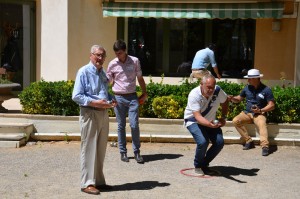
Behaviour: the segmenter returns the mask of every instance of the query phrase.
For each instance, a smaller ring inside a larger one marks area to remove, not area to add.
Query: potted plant
[[[6,100],[10,99],[11,98],[15,96],[11,92],[13,88],[18,87],[21,85],[17,83],[14,83],[10,81],[11,77],[9,73],[10,72],[7,72],[5,68],[1,67],[0,70],[0,113],[5,113],[9,111],[1,105]]]

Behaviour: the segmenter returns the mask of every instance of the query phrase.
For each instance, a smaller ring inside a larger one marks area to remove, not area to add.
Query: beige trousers
[[[202,69],[204,70],[192,70],[192,73],[190,75],[190,81],[194,80],[192,79],[194,78],[198,79],[202,79],[205,75],[210,74],[212,73],[208,70],[206,69]]]
[[[80,108],[80,115],[79,120],[81,131],[81,157],[80,155],[81,163],[81,188],[85,188],[91,185],[97,186],[101,185],[106,184],[105,179],[103,172],[103,164],[105,156],[107,144],[108,135],[109,131],[109,118],[107,110],[98,111],[86,108]]]
[[[263,115],[262,114],[253,116],[251,113],[245,114],[247,113],[241,112],[240,114],[233,118],[233,123],[235,127],[240,134],[243,140],[243,141],[247,143],[252,141],[251,137],[248,134],[247,130],[244,125],[245,124],[247,124],[254,123],[257,128],[260,135],[260,143],[261,147],[267,147],[269,146],[268,135],[266,120],[266,117]]]

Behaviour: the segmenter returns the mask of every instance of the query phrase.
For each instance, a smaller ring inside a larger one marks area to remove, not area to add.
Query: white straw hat
[[[248,71],[247,76],[244,76],[244,78],[258,78],[263,77],[263,74],[260,74],[260,71],[256,69],[252,69]]]

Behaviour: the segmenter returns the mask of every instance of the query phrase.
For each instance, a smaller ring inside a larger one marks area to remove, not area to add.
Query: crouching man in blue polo
[[[224,126],[226,123],[226,117],[228,110],[228,104],[227,95],[220,87],[216,85],[216,81],[213,75],[209,74],[203,77],[201,81],[199,86],[195,88],[189,93],[187,105],[184,114],[184,123],[186,127],[192,135],[197,145],[194,159],[195,173],[198,175],[215,175],[218,173],[216,171],[212,170],[208,167],[210,162],[217,156],[222,149],[224,145],[224,141],[222,131],[220,127]],[[216,112],[221,104],[222,111],[222,117],[218,119],[216,117]],[[208,150],[208,148],[210,141],[212,144]]]

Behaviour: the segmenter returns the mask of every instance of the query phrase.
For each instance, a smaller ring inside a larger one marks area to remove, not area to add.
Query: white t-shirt
[[[194,117],[193,112],[199,111],[202,113],[206,110],[208,106],[210,101],[211,101],[211,105],[210,103],[211,108],[209,112],[204,116],[206,119],[210,121],[215,119],[216,117],[216,113],[220,105],[220,103],[224,103],[225,102],[227,98],[227,94],[220,88],[220,90],[217,96],[213,95],[211,96],[207,99],[202,95],[201,91],[200,86],[199,86],[195,88],[189,93],[187,105],[184,114],[184,119],[186,119]],[[194,123],[196,122],[194,122],[189,121],[185,123],[185,126],[188,126]],[[217,86],[216,84],[215,89]]]

